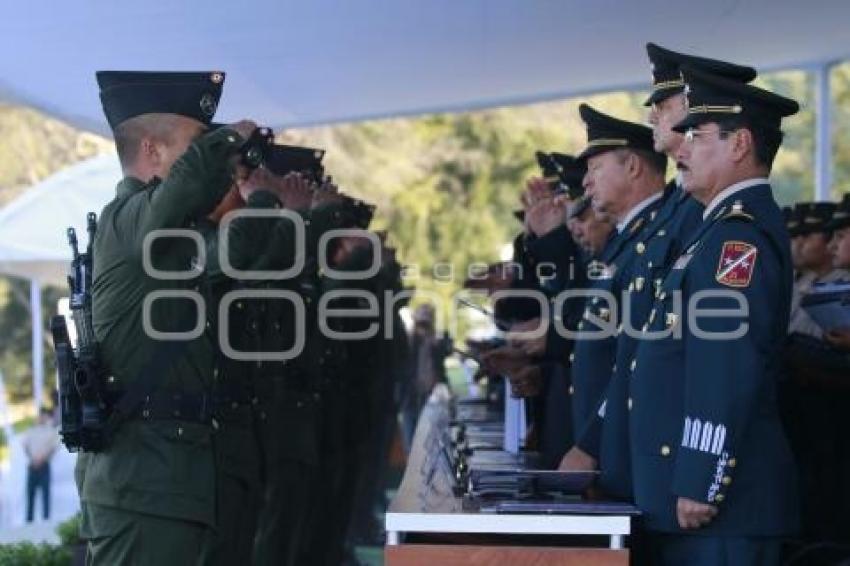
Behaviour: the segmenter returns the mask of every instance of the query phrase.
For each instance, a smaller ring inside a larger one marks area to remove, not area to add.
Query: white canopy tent
[[[40,403],[44,380],[43,355],[43,335],[41,321],[41,287],[46,284],[65,285],[71,252],[66,235],[67,227],[75,227],[82,252],[87,244],[86,218],[89,211],[98,213],[114,194],[116,183],[122,177],[116,155],[103,155],[77,164],[62,171],[33,187],[0,211],[0,273],[29,279],[32,329],[33,375],[33,388],[36,406]]]
[[[225,92],[217,119],[227,121],[249,116],[274,127],[289,127],[430,112],[460,110],[537,101],[625,88],[646,88],[650,75],[643,47],[650,40],[672,48],[755,65],[762,71],[786,68],[807,68],[817,76],[816,189],[819,199],[828,197],[830,186],[830,143],[829,66],[850,56],[847,23],[850,19],[850,3],[845,0],[720,0],[685,4],[662,0],[463,0],[366,0],[359,2],[340,0],[253,0],[240,4],[211,0],[116,2],[93,0],[86,2],[21,2],[5,5],[0,25],[0,99],[35,107],[79,127],[106,134],[93,73],[100,69],[226,70]],[[7,229],[5,215],[0,220],[0,271],[33,279],[33,300],[40,282],[52,281],[67,262],[67,248],[53,241],[53,254],[39,255],[39,240],[24,240],[31,231]],[[66,221],[49,223],[37,215],[24,223],[60,241]],[[76,191],[64,183],[49,195],[58,199]],[[72,224],[84,222],[86,207],[73,212]],[[118,176],[116,168],[107,185],[110,191]]]

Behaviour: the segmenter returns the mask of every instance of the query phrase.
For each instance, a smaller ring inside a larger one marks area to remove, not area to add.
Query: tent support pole
[[[830,77],[833,63],[824,63],[814,68],[816,106],[815,115],[816,124],[815,129],[815,201],[831,200],[832,148],[831,140],[832,134],[832,125],[831,82]]]
[[[41,300],[42,296],[40,283],[37,279],[30,280],[30,298],[32,329],[32,355],[33,385],[34,403],[37,417],[38,411],[43,402],[44,367],[43,352],[43,334]]]

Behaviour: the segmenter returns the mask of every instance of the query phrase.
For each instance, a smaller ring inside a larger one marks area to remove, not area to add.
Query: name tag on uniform
[[[693,257],[693,253],[689,254],[686,254],[679,257],[676,261],[672,269],[677,270],[681,270],[685,268]]]

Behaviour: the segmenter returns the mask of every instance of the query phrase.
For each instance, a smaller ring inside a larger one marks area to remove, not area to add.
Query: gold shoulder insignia
[[[754,220],[754,216],[744,211],[742,201],[735,201],[728,212],[724,215],[723,219],[732,218],[743,218],[749,220]]]

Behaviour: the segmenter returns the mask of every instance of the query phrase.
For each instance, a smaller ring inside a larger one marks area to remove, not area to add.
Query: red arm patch
[[[728,241],[723,244],[715,277],[718,282],[724,285],[741,288],[749,286],[753,274],[758,251],[757,247],[745,242],[737,241]]]

